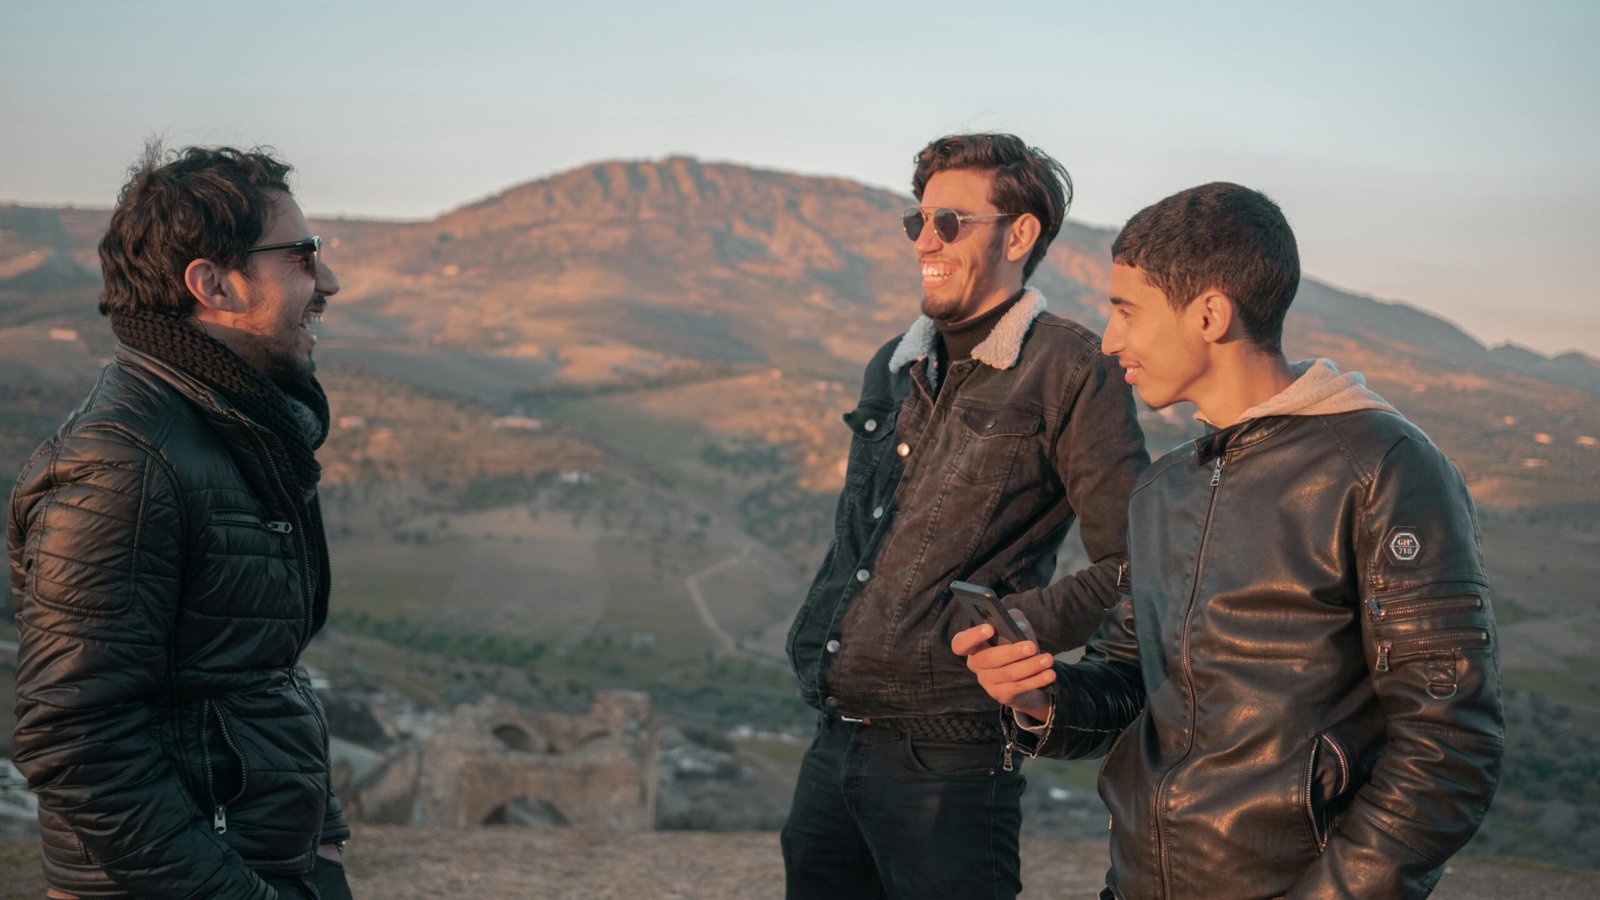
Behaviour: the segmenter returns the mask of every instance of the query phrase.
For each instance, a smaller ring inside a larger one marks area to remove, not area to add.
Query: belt
[[[853,717],[834,714],[838,720],[847,723],[889,729],[913,738],[958,743],[980,743],[1003,740],[1005,736],[997,716],[987,715],[980,718],[966,717]]]

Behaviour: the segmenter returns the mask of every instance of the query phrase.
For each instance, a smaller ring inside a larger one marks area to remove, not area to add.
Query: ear
[[[195,259],[190,262],[184,271],[184,284],[199,305],[193,310],[197,318],[207,319],[218,314],[238,314],[246,311],[244,300],[240,297],[227,273],[218,264],[206,259]]]
[[[1025,260],[1031,252],[1041,233],[1041,224],[1033,214],[1027,213],[1019,216],[1012,224],[1009,230],[1006,245],[1006,258],[1013,262]]]
[[[1193,301],[1189,311],[1198,318],[1199,331],[1202,338],[1209,343],[1220,343],[1229,338],[1235,320],[1233,300],[1224,293],[1209,288]]]

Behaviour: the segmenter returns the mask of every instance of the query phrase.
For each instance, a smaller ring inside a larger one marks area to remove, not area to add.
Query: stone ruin
[[[494,696],[455,709],[423,738],[404,741],[383,756],[336,750],[336,784],[351,820],[377,824],[459,827],[500,824],[638,831],[654,828],[659,737],[649,697],[639,692],[600,692],[586,716],[530,711]]]

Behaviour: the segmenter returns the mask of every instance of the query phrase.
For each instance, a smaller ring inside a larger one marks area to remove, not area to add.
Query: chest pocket
[[[894,431],[896,409],[884,404],[864,404],[844,414],[842,418],[852,433],[845,483],[858,485],[869,480],[891,445],[887,439]]]
[[[1018,455],[1030,443],[1030,439],[1039,431],[1042,419],[1038,414],[1012,409],[965,408],[958,412],[964,438],[956,462],[959,477],[967,483],[982,484],[1004,480],[1012,470]]]

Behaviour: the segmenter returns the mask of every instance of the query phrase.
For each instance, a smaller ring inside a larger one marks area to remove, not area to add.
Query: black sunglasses
[[[1014,213],[970,214],[943,207],[929,211],[919,207],[908,207],[902,213],[902,223],[908,238],[914,241],[918,240],[923,231],[926,221],[931,218],[935,233],[940,240],[946,243],[954,242],[959,235],[962,227],[965,223],[972,221],[1008,218],[1020,215]]]
[[[293,250],[305,252],[309,270],[314,274],[320,261],[320,254],[322,243],[320,236],[313,236],[299,240],[254,246],[245,251],[246,255],[255,253],[276,250]]]

